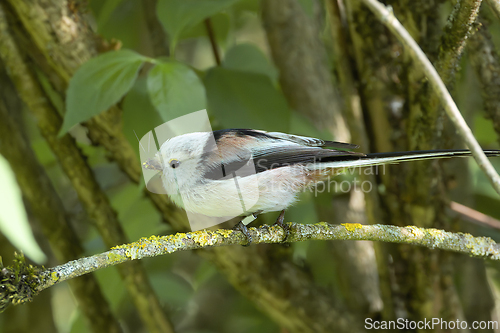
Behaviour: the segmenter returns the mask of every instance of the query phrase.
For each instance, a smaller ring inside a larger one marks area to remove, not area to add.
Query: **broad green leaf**
[[[210,113],[216,116],[218,121],[226,128],[250,128],[267,130],[288,132],[290,121],[290,111],[283,96],[272,83],[268,76],[262,74],[240,71],[224,68],[213,68],[207,72],[205,79],[205,84],[207,92],[208,109]]]
[[[144,77],[139,77],[132,88],[125,97],[122,104],[123,114],[123,132],[132,147],[136,147],[137,158],[139,158],[138,145],[140,139],[150,131],[164,122],[159,115],[155,108],[152,104],[147,87],[147,79]]]
[[[205,89],[201,81],[194,71],[187,66],[181,63],[180,62],[163,62],[159,63],[149,72],[147,84],[152,103],[156,108],[164,121],[167,121],[189,113],[201,110],[206,108],[206,104]]]
[[[278,71],[268,60],[262,51],[252,44],[240,44],[233,47],[228,51],[222,64],[223,67],[238,70],[263,74],[269,76],[273,83],[278,81]]]
[[[17,183],[13,172],[5,158],[0,155],[0,182],[1,186],[0,197],[0,232],[5,235],[8,240],[17,248],[35,262],[40,264],[46,261],[46,256],[39,247],[31,231],[22,199],[22,195]]]
[[[157,15],[164,28],[169,35],[171,44],[171,52],[173,53],[176,44],[182,32],[194,26],[198,23],[207,18],[239,1],[240,0],[159,0],[157,6]]]
[[[106,110],[121,99],[132,86],[142,65],[149,59],[130,50],[120,50],[105,53],[88,61],[80,67],[70,81],[67,92],[66,111],[62,128],[59,134],[63,134],[73,126],[94,116]]]

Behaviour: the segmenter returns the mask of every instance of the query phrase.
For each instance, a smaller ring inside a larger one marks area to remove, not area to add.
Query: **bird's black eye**
[[[178,167],[179,167],[180,163],[181,162],[175,159],[171,159],[169,162],[170,167],[174,169]]]

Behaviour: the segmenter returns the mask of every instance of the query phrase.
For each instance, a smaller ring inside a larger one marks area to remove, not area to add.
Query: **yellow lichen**
[[[199,231],[194,233],[193,234],[193,240],[201,246],[210,245],[211,245],[211,239],[210,234],[206,231]]]
[[[107,254],[108,259],[114,262],[115,261],[119,261],[121,258],[121,256],[115,253],[108,253],[108,256]]]
[[[186,233],[178,233],[170,236],[173,237],[173,240],[178,241],[179,241],[187,237]]]
[[[352,232],[363,227],[360,223],[344,223],[340,225],[344,226],[349,232]]]
[[[217,229],[219,230],[215,231],[223,237],[226,238],[230,236],[234,231],[235,230],[221,229]]]

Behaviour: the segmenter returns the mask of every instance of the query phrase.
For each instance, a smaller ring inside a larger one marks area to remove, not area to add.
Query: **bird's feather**
[[[320,148],[324,146],[337,146],[345,148],[353,148],[358,146],[347,144],[317,139],[274,132],[268,133],[263,131],[235,129],[230,130],[214,131],[216,150],[213,144],[207,144],[206,151],[201,161],[206,171],[204,177],[210,179],[219,179],[239,169],[251,160],[255,168],[255,174],[276,168],[298,164],[306,164],[349,159],[358,159],[365,155],[361,153],[339,150]],[[261,140],[266,140],[266,144],[262,145]]]

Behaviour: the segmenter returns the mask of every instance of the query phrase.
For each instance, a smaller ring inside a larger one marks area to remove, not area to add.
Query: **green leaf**
[[[164,123],[155,108],[152,104],[147,87],[147,77],[139,77],[136,81],[134,85],[124,98],[122,103],[123,115],[123,132],[125,136],[137,154],[137,158],[139,158],[139,140],[150,131],[156,127]]]
[[[206,104],[205,89],[200,79],[192,69],[181,63],[172,61],[159,63],[149,72],[147,84],[152,103],[156,108],[164,121],[167,121],[189,113],[201,110],[206,108]]]
[[[60,134],[67,132],[71,127],[96,115],[106,110],[119,101],[132,86],[143,63],[149,59],[130,50],[120,50],[105,53],[88,61],[80,67],[70,81],[67,92],[66,107],[66,112]]]
[[[277,82],[278,76],[278,71],[268,60],[262,51],[252,44],[238,44],[228,51],[222,64],[223,67],[238,70],[263,74],[269,76],[273,83]]]
[[[25,253],[32,260],[40,264],[46,261],[46,256],[39,247],[31,231],[22,199],[21,192],[16,181],[15,176],[6,159],[0,155],[0,182],[2,189],[0,192],[0,232],[5,235],[8,240],[17,248]]]
[[[213,68],[207,72],[205,79],[205,84],[207,92],[208,108],[211,114],[215,115],[220,123],[226,128],[250,128],[267,130],[288,132],[290,120],[290,111],[283,96],[272,83],[268,76],[262,74],[240,71],[224,68]]]
[[[171,52],[173,53],[176,44],[182,32],[194,26],[206,18],[211,16],[220,11],[239,1],[240,0],[159,0],[157,6],[157,15],[165,30],[169,34],[171,45]]]

